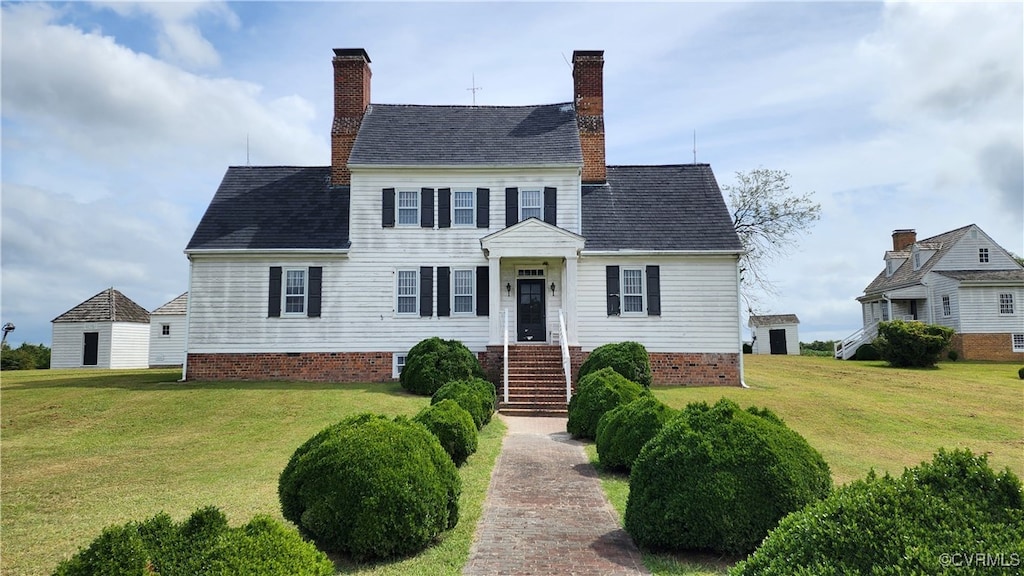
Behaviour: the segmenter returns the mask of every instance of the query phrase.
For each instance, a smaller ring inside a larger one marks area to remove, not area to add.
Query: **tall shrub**
[[[478,437],[476,425],[471,414],[453,400],[446,399],[425,408],[413,418],[413,421],[424,425],[430,432],[436,436],[442,447],[449,455],[456,466],[461,466],[471,454],[476,452],[478,445]]]
[[[445,340],[435,337],[420,341],[407,353],[405,365],[400,375],[400,383],[403,388],[412,393],[431,397],[443,384],[453,380],[486,377],[477,357],[467,347],[457,340]]]
[[[616,407],[632,401],[648,392],[638,384],[629,380],[609,366],[580,378],[576,391],[568,405],[568,414],[567,431],[575,437],[592,439],[596,437],[598,423],[604,414]]]
[[[581,366],[578,373],[578,381],[583,379],[587,375],[607,367],[611,367],[622,376],[645,387],[649,387],[652,382],[652,374],[649,355],[646,349],[641,343],[629,341],[604,345],[593,350]]]
[[[431,399],[431,404],[436,404],[445,400],[452,400],[468,412],[471,416],[478,430],[489,422],[495,410],[496,400],[496,392],[493,384],[481,378],[468,378],[470,379],[455,380],[447,382],[434,393]]]
[[[596,436],[596,449],[602,466],[611,469],[621,469],[629,471],[644,445],[659,432],[662,428],[677,412],[650,395],[644,395],[628,403],[617,407],[607,412],[599,419]]]
[[[873,343],[882,359],[895,367],[929,367],[937,363],[943,350],[949,346],[955,333],[953,329],[940,325],[895,320],[879,323],[878,336]]]

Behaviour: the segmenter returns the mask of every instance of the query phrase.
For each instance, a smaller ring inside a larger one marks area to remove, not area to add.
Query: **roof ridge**
[[[368,106],[378,106],[428,108],[455,108],[478,109],[499,109],[552,107],[569,105],[574,106],[574,103],[570,101],[539,104],[515,105],[483,105],[479,104],[475,105],[471,104],[413,104],[391,103],[375,103],[371,102]]]

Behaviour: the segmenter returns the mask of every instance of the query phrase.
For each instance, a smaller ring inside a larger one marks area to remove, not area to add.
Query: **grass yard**
[[[277,478],[294,450],[317,431],[345,417],[360,412],[414,415],[430,400],[405,393],[397,384],[227,383],[176,383],[180,370],[101,371],[47,371],[3,372],[0,388],[2,407],[0,466],[1,517],[0,571],[4,576],[50,574],[59,562],[90,543],[105,526],[146,519],[163,510],[179,521],[206,504],[220,507],[235,526],[261,512],[282,519],[277,496]],[[338,563],[340,573],[379,574],[457,574],[465,561],[504,431],[503,423],[494,419],[481,433],[479,450],[461,469],[463,489],[458,526],[427,552],[403,561],[367,566]]]
[[[747,388],[651,388],[659,399],[675,408],[683,408],[689,403],[703,401],[711,404],[723,397],[731,398],[744,408],[753,405],[772,409],[826,458],[837,486],[865,476],[870,469],[899,475],[904,469],[930,459],[939,448],[967,448],[976,454],[987,454],[991,466],[998,470],[1006,467],[1024,479],[1024,382],[1017,377],[1018,364],[945,362],[934,369],[894,369],[881,362],[854,362],[807,356],[749,356],[744,356]],[[654,573],[702,576],[725,574],[732,561],[713,557],[644,554],[644,562]],[[624,513],[629,490],[627,476],[601,472],[603,488],[621,517]],[[592,444],[587,448],[592,461],[598,461]]]

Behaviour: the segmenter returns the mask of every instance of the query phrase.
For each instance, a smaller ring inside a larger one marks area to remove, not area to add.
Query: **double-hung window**
[[[1013,333],[1012,336],[1012,352],[1024,352],[1024,333]]]
[[[161,327],[161,335],[164,336],[170,336],[171,332],[171,329],[170,324],[162,324]]]
[[[643,297],[644,293],[643,284],[644,270],[639,268],[634,269],[630,268],[622,268],[622,281],[623,313],[642,313],[644,310]]]
[[[417,307],[419,289],[418,284],[419,274],[417,270],[399,270],[397,274],[397,313],[402,314],[414,314],[418,313],[418,305]]]
[[[453,292],[454,304],[453,309],[454,313],[475,313],[474,292],[475,270],[454,270],[453,275]]]
[[[539,219],[543,219],[543,194],[541,190],[520,190],[520,222],[534,216]]]
[[[979,263],[989,263],[989,248],[979,248],[978,253]]]
[[[398,191],[398,225],[411,225],[418,226],[420,223],[420,217],[419,213],[420,205],[420,191]]]
[[[474,226],[476,210],[475,203],[476,191],[460,190],[453,191],[453,224],[457,226]]]
[[[283,296],[283,306],[284,314],[289,315],[304,315],[306,312],[306,269],[289,269],[285,271],[285,288]]]
[[[1000,314],[1014,314],[1014,301],[1012,293],[999,293],[999,310]]]
[[[942,295],[942,312],[944,317],[948,317],[951,316],[951,303],[949,295]]]

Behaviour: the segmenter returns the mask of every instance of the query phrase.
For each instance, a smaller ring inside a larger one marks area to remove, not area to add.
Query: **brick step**
[[[543,399],[550,399],[559,400],[565,403],[565,392],[564,388],[560,390],[553,388],[549,389],[509,389],[509,398]],[[500,395],[503,396],[503,391]]]
[[[499,412],[503,414],[513,416],[566,417],[568,413],[566,404],[528,402],[499,403]]]
[[[509,374],[547,374],[552,375],[556,374],[561,376],[563,372],[561,365],[551,366],[532,364],[519,366],[511,365],[509,367]]]

